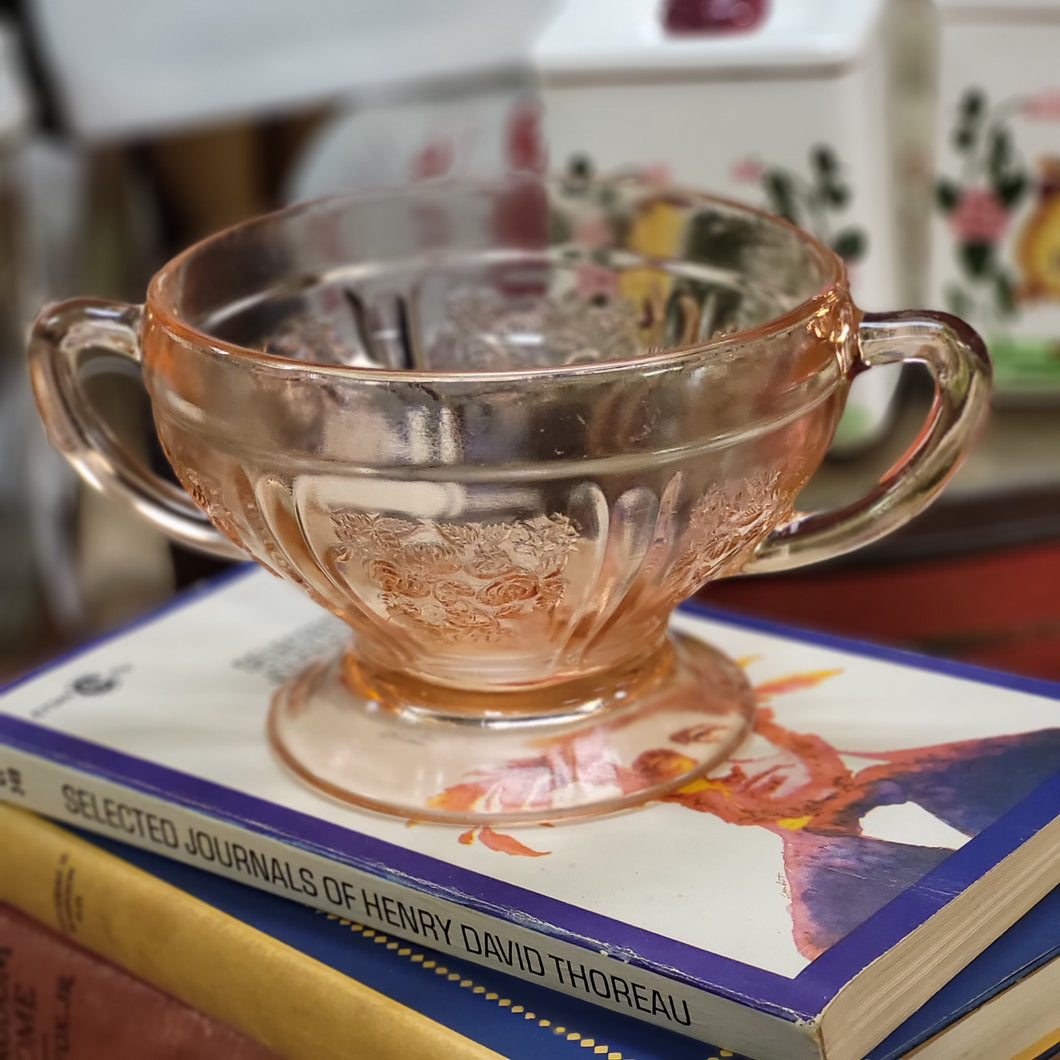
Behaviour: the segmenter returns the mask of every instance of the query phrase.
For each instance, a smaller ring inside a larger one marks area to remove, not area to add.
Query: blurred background
[[[168,0],[5,0],[0,7],[0,675],[4,680],[139,615],[220,566],[173,547],[135,516],[83,487],[43,438],[24,369],[26,328],[44,302],[77,294],[140,302],[151,274],[176,251],[214,231],[282,204],[358,187],[498,174],[512,170],[641,171],[760,205],[812,231],[847,260],[856,298],[867,311],[921,306],[959,313],[982,331],[995,361],[996,390],[991,419],[971,458],[936,505],[902,532],[850,557],[799,573],[715,582],[703,599],[716,606],[1044,678],[1060,679],[1060,72],[1060,0],[447,0]],[[828,463],[807,490],[802,507],[833,506],[855,497],[898,458],[918,432],[931,398],[929,381],[909,369],[872,373],[857,382]],[[93,393],[116,430],[158,465],[146,401],[135,381],[111,377]]]

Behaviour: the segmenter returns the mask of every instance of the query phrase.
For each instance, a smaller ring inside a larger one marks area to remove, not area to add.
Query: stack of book
[[[1060,687],[685,609],[674,622],[740,659],[756,688],[760,707],[754,737],[711,775],[635,812],[557,827],[458,829],[390,820],[326,800],[288,776],[271,757],[263,733],[270,690],[311,655],[337,643],[343,628],[265,572],[241,570],[151,619],[35,674],[0,696],[0,887],[0,1057],[128,1057],[601,1056],[616,1060],[748,1057],[757,1060],[942,1060],[960,1057],[1019,1060],[1054,1054],[1060,1035]]]

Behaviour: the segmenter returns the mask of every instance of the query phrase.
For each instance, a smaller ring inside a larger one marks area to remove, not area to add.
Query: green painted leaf
[[[867,249],[868,243],[867,237],[864,231],[856,228],[847,228],[838,232],[832,240],[832,248],[840,257],[849,262],[858,261],[863,257]]]
[[[1025,173],[1014,173],[1006,176],[999,181],[996,186],[996,193],[1001,201],[1006,207],[1011,208],[1017,204],[1025,195],[1030,187],[1030,182]]]
[[[572,225],[570,219],[564,214],[555,210],[549,212],[548,223],[548,230],[550,243],[557,244],[565,244],[570,242],[572,237]]]
[[[729,270],[742,268],[747,249],[754,241],[754,222],[737,215],[726,216],[710,212],[696,213],[691,221],[683,254],[690,260],[704,263]]]
[[[841,208],[847,205],[850,200],[850,191],[847,186],[839,184],[832,184],[826,188],[825,193],[827,202],[832,206],[837,208]]]
[[[799,224],[797,198],[793,181],[787,174],[779,170],[769,170],[763,176],[763,184],[771,210],[775,213],[794,224]]]
[[[1000,271],[995,275],[995,288],[999,310],[1004,314],[1010,314],[1016,309],[1015,285],[1012,279],[1007,273]]]
[[[967,119],[978,119],[983,113],[985,109],[985,95],[979,88],[970,88],[965,91],[960,101],[959,108],[961,115]]]
[[[958,255],[966,271],[971,275],[978,278],[987,277],[993,270],[995,261],[994,248],[993,244],[981,242],[970,242],[958,245]]]
[[[945,289],[944,296],[947,309],[954,314],[963,318],[968,318],[972,313],[975,304],[963,289],[955,285],[950,285]]]
[[[575,154],[568,160],[567,169],[567,175],[577,179],[589,179],[593,174],[593,164],[589,156],[582,154]]]
[[[811,150],[811,162],[815,171],[822,176],[831,177],[837,174],[839,170],[838,160],[833,149],[826,145],[818,145]]]
[[[991,131],[988,152],[988,170],[992,182],[996,188],[999,181],[1004,177],[1012,159],[1011,138],[1007,130],[1002,127],[996,127]]]
[[[957,184],[947,178],[938,178],[935,187],[935,196],[937,205],[945,212],[950,212],[956,207],[960,196],[960,190]]]

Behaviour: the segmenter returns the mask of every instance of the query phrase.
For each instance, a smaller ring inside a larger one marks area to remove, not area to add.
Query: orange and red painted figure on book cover
[[[820,684],[841,671],[825,670],[791,675],[757,685],[758,711],[753,736],[724,766],[668,795],[667,800],[701,813],[709,813],[734,826],[763,828],[782,838],[784,885],[789,896],[794,940],[803,957],[814,959],[951,855],[961,838],[975,835],[1060,770],[1060,729],[1001,736],[884,752],[836,747],[815,733],[797,731],[779,723],[770,704],[774,697]],[[621,786],[623,777],[610,767],[606,748],[562,745],[544,748],[540,756],[509,763],[506,769],[451,788],[437,796],[437,803],[451,808],[482,800],[507,808],[529,805],[546,795],[538,789],[545,774],[545,757],[569,757],[572,775]],[[912,803],[954,833],[949,845],[927,845],[882,837],[865,828],[866,817],[875,809]],[[504,833],[481,827],[462,834],[461,843],[478,842],[507,854],[541,856],[548,854]],[[678,750],[661,748],[641,755],[635,766],[661,777],[687,769]],[[692,727],[671,735],[674,744],[690,743],[704,735]]]

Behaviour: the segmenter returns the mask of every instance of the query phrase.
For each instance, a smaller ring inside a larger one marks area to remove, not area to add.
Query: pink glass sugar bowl
[[[755,700],[739,666],[706,643],[669,631],[672,610],[708,581],[738,572],[778,571],[837,555],[883,537],[928,505],[960,462],[987,407],[991,369],[979,338],[956,318],[925,312],[864,316],[851,301],[842,260],[809,236],[764,213],[692,191],[627,181],[510,179],[487,185],[420,185],[299,205],[225,231],[185,251],[155,275],[142,308],[80,299],[45,308],[34,326],[30,356],[37,402],[53,441],[91,483],[128,503],[177,541],[224,556],[252,558],[349,624],[349,644],[302,670],[275,694],[267,722],[269,741],[287,767],[330,796],[413,819],[466,823],[547,821],[624,809],[657,797],[718,765],[749,732]],[[795,501],[826,453],[853,377],[897,361],[922,363],[934,378],[935,398],[923,430],[904,458],[861,499],[840,511],[799,513]],[[140,367],[161,442],[186,493],[146,468],[98,418],[84,392],[89,373],[127,368]]]

